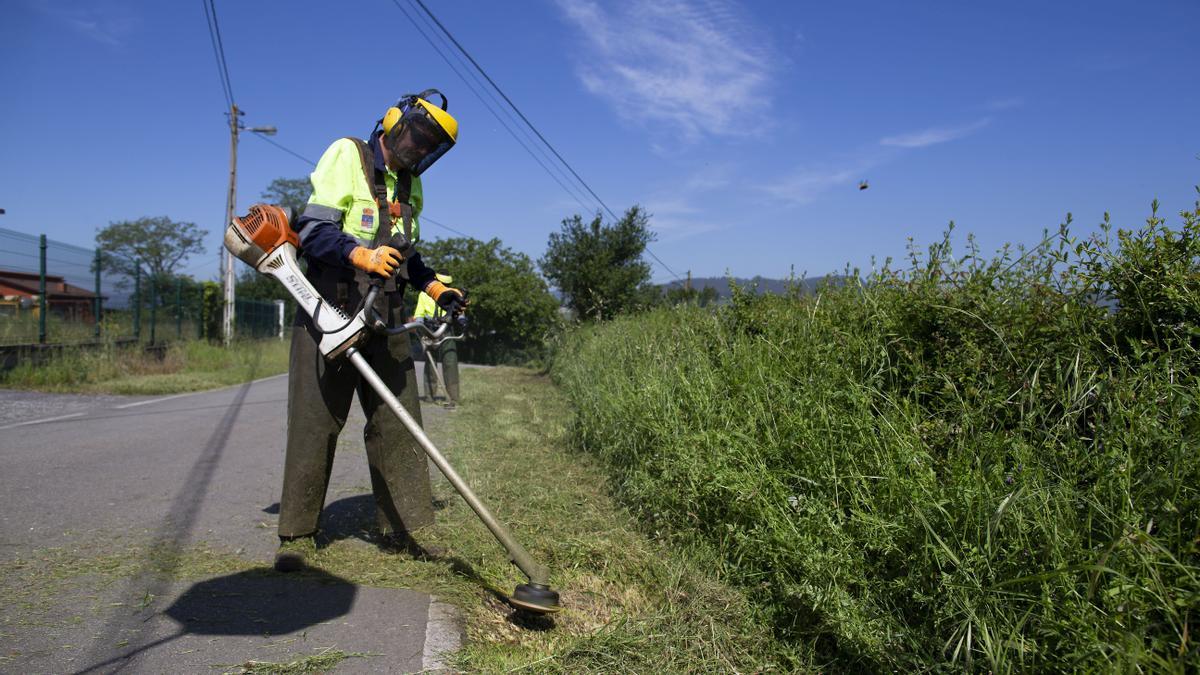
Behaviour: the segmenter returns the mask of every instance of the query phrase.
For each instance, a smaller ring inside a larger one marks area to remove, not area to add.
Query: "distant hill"
[[[756,288],[758,293],[785,294],[788,290],[789,284],[794,283],[787,279],[779,279],[756,276],[752,278],[733,278],[733,281],[743,288]],[[732,296],[729,287],[729,277],[694,277],[691,282],[693,287],[699,290],[709,286],[716,289],[720,301],[726,301]],[[797,279],[795,283],[801,285],[806,292],[812,292],[816,287],[828,281],[836,283],[840,278],[823,276],[813,278]],[[677,280],[660,285],[664,290],[682,287],[685,283]]]

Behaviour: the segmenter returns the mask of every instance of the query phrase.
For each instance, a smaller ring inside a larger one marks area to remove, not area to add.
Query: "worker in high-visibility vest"
[[[304,212],[293,223],[308,263],[306,276],[322,296],[352,315],[366,293],[371,275],[387,279],[375,308],[391,327],[403,321],[403,292],[405,284],[428,295],[442,310],[455,315],[466,305],[463,291],[446,286],[412,249],[405,254],[388,244],[396,231],[417,242],[423,197],[420,175],[457,141],[457,121],[446,112],[446,98],[435,89],[404,97],[385,112],[367,141],[347,137],[330,144],[311,175],[313,191]],[[409,533],[434,522],[427,456],[408,432],[350,364],[326,361],[318,347],[319,336],[309,315],[299,311],[293,329],[289,366],[287,443],[278,528],[281,545],[275,559],[276,569],[287,572],[303,568],[306,556],[315,552],[315,538],[326,495],[337,440],[356,390],[367,421],[363,431],[376,509],[379,544],[386,549],[419,550]],[[421,418],[409,336],[372,335],[359,349],[374,370],[418,422]],[[440,96],[441,107],[429,101]]]
[[[432,346],[423,338],[422,343],[425,354],[424,376],[427,394],[432,401],[437,393],[438,385],[437,374],[434,369],[443,361],[442,356],[448,348],[453,348],[453,344],[449,342],[439,346]],[[435,318],[443,316],[445,312],[430,295],[422,292],[418,295],[416,307],[414,311],[414,318]],[[453,284],[453,277],[444,271],[439,271],[434,274],[436,279],[446,285]],[[448,398],[450,392],[445,392]]]

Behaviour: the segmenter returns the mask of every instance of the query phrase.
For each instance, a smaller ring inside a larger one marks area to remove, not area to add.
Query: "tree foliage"
[[[311,184],[308,178],[284,178],[280,177],[273,180],[262,193],[261,197],[269,203],[277,204],[286,208],[290,208],[294,214],[298,214],[304,210],[312,190]]]
[[[550,293],[544,280],[537,274],[533,261],[526,255],[504,247],[499,239],[447,238],[421,243],[422,258],[429,266],[448,273],[454,278],[453,286],[466,289],[469,299],[467,339],[458,345],[460,359],[476,362],[523,362],[540,357],[546,336],[558,323],[558,303]]]
[[[605,225],[599,215],[585,225],[581,216],[575,215],[562,221],[561,231],[550,235],[546,253],[539,263],[544,274],[563,294],[568,305],[581,318],[603,320],[640,307],[645,297],[644,288],[649,282],[651,267],[641,256],[654,237],[648,226],[648,216],[642,208],[635,205],[626,211],[623,217],[615,223]]]
[[[101,265],[105,271],[118,273],[131,279],[135,274],[135,267],[140,264],[149,274],[149,282],[157,286],[160,296],[168,290],[181,265],[191,256],[203,254],[206,250],[203,241],[209,231],[198,227],[195,223],[175,221],[166,216],[144,217],[135,220],[113,222],[97,232],[96,243],[101,252]]]
[[[698,288],[690,286],[672,286],[664,290],[664,300],[667,305],[695,304],[700,307],[705,307],[716,304],[719,298],[719,294],[716,288],[709,286]]]

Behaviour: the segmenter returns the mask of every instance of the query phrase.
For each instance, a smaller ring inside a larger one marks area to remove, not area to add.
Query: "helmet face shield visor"
[[[384,139],[389,153],[398,166],[404,167],[414,175],[419,175],[450,149],[456,143],[443,128],[420,106],[414,106],[406,112],[390,133],[385,134]]]

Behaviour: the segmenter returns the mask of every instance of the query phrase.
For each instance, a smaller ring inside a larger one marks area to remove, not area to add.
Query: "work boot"
[[[274,569],[279,572],[286,573],[295,572],[304,569],[306,558],[315,554],[316,550],[314,537],[310,535],[290,538],[281,538],[281,542],[274,561]]]
[[[439,559],[445,556],[446,552],[444,548],[436,546],[423,546],[415,541],[408,532],[390,532],[377,535],[377,547],[383,552],[391,554],[407,554],[415,560],[426,561]]]

